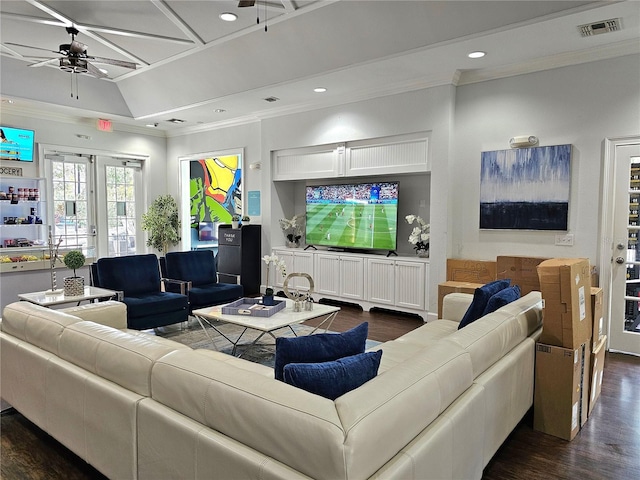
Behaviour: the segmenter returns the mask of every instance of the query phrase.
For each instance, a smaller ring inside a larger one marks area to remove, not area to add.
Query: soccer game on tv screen
[[[374,249],[395,250],[396,246],[398,195],[398,182],[381,182],[343,185],[306,186],[306,244],[359,249]]]

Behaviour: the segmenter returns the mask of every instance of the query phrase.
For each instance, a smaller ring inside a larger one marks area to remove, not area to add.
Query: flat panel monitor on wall
[[[306,187],[306,244],[311,245],[319,245],[346,249],[369,250],[395,250],[397,240],[398,182],[377,182],[374,183],[338,184]]]
[[[5,126],[0,126],[0,160],[6,160],[34,162],[35,132],[32,130],[22,129]]]

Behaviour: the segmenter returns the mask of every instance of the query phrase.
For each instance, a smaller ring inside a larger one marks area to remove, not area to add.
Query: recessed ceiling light
[[[108,74],[108,70],[103,68],[98,69],[101,70],[99,71],[106,75]]]
[[[236,21],[238,17],[237,16],[236,14],[228,12],[225,12],[221,14],[220,13],[219,17],[221,20],[229,22]]]
[[[160,124],[156,123],[149,123],[151,124],[146,124],[146,127],[153,128],[159,127],[157,126]]]
[[[323,87],[317,87],[316,89],[315,87],[313,91],[317,93],[323,93],[327,91],[327,88]]]
[[[227,111],[224,109],[218,108],[213,111],[216,113],[223,113]]]
[[[2,99],[2,101],[1,102],[5,104],[12,104],[15,102],[11,99]]]
[[[486,52],[480,51],[475,51],[468,54],[469,59],[470,58],[481,58],[485,56],[486,54]]]

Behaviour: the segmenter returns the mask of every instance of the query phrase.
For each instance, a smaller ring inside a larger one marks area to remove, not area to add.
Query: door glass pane
[[[107,165],[105,175],[106,187],[108,238],[108,256],[115,256],[136,254],[136,234],[135,187],[133,171],[133,167]]]
[[[638,236],[640,228],[639,220],[640,206],[640,157],[631,157],[629,187],[629,211],[628,238],[626,262],[625,327],[626,331],[640,333],[640,257],[638,257]]]
[[[77,163],[65,161],[53,160],[52,165],[53,176],[52,181],[55,239],[62,238],[61,246],[67,248],[81,248],[85,250],[89,245],[87,232],[89,211],[87,193],[88,189],[87,182],[87,165],[83,163]]]

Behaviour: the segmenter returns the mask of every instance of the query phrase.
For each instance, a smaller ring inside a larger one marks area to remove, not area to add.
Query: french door
[[[142,161],[106,156],[86,154],[60,153],[56,151],[45,151],[44,175],[49,184],[48,189],[52,197],[50,213],[52,233],[56,243],[61,239],[61,248],[79,248],[90,256],[100,257],[129,255],[144,251],[143,237],[138,225],[144,208],[143,203]]]
[[[609,143],[610,151],[609,185],[612,211],[611,225],[610,250],[602,255],[610,262],[610,279],[609,286],[610,292],[609,349],[640,355],[640,251],[638,247],[638,238],[640,231],[640,138]]]

